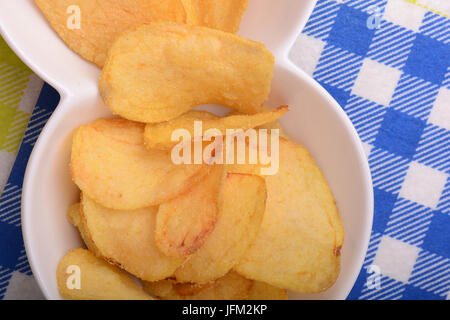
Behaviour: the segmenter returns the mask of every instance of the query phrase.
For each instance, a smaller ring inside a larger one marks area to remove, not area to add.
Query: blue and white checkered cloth
[[[374,224],[368,251],[363,268],[348,299],[450,299],[450,21],[446,13],[450,8],[444,0],[444,13],[425,5],[439,0],[319,0],[313,13],[291,52],[291,59],[312,76],[333,95],[351,119],[364,144],[373,177],[375,200]],[[17,283],[28,281],[32,276],[26,259],[20,227],[20,196],[24,171],[29,155],[42,127],[58,103],[58,94],[45,84],[30,122],[9,180],[0,199],[0,298],[8,298],[11,292],[17,290]],[[31,283],[29,291],[13,292],[14,297],[40,297]]]

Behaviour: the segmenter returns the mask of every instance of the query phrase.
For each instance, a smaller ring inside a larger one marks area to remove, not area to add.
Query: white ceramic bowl
[[[77,200],[78,192],[70,177],[69,168],[71,132],[79,125],[110,114],[100,98],[97,87],[100,71],[68,49],[52,30],[41,15],[33,0],[0,0],[0,32],[12,48],[32,70],[59,91],[61,97],[60,104],[43,130],[30,159],[25,177],[22,201],[22,222],[26,251],[35,277],[47,299],[60,299],[55,275],[58,262],[68,250],[82,246],[76,230],[67,222],[65,215],[67,207]],[[281,121],[287,132],[294,139],[308,148],[322,169],[335,196],[346,232],[346,238],[342,253],[342,270],[338,281],[330,290],[318,295],[290,294],[291,299],[345,299],[352,287],[362,266],[371,230],[373,211],[373,198],[370,171],[358,136],[350,121],[335,100],[321,87],[288,59],[288,52],[307,20],[315,4],[315,0],[250,0],[250,5],[244,17],[240,33],[244,37],[263,42],[276,56],[276,65],[272,92],[267,106],[289,105],[292,112]]]

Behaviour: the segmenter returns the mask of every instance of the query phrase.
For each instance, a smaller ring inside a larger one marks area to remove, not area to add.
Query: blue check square
[[[339,10],[332,30],[327,40],[330,44],[361,56],[365,56],[368,51],[376,29],[368,29],[367,22],[370,16],[366,13],[346,6],[341,6]]]
[[[422,246],[426,250],[435,253],[441,256],[446,258],[450,258],[450,216],[440,211],[436,211],[433,217]]]
[[[431,292],[426,291],[426,290],[415,287],[412,285],[408,285],[404,288],[406,289],[403,293],[402,300],[443,300],[446,298],[442,296],[440,296]]]
[[[23,242],[20,227],[10,224],[4,222],[0,222],[0,265],[1,267],[13,269],[17,263],[19,257]]]
[[[418,145],[423,131],[425,127],[425,122],[419,119],[410,116],[401,112],[389,108],[384,117],[383,121],[376,138],[374,145],[387,151],[411,160],[415,153],[415,151]]]
[[[419,33],[414,41],[413,46],[403,69],[404,72],[438,85],[442,84],[446,76],[447,70],[450,65],[450,45],[420,34]]]
[[[374,212],[373,231],[376,232],[383,233],[385,230],[391,214],[397,200],[397,195],[385,191],[374,187]]]

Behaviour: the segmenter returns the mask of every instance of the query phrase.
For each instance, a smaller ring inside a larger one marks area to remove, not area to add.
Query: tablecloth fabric
[[[348,299],[450,299],[450,18],[450,0],[319,0],[309,20],[290,53],[292,61],[312,76],[336,99],[352,121],[363,142],[373,177],[375,201],[374,225],[364,266]],[[42,295],[35,283],[26,258],[20,227],[20,193],[26,163],[41,130],[59,101],[59,96],[53,89],[39,80],[0,42],[0,187],[17,151],[23,130],[28,120],[28,126],[15,162],[0,199],[0,298],[9,299],[25,298],[40,299]],[[29,114],[38,89],[43,87],[30,120]]]

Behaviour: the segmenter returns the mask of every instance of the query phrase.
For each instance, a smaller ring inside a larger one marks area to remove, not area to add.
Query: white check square
[[[298,66],[308,74],[312,76],[314,72],[326,43],[316,38],[301,34],[295,43],[291,51],[290,58],[294,64]]]
[[[435,101],[431,112],[428,121],[433,124],[446,129],[450,131],[450,90],[443,87],[441,88]]]
[[[352,90],[352,93],[369,100],[385,106],[388,106],[391,100],[401,76],[401,71],[396,69],[374,61],[367,58],[364,61]]]
[[[373,265],[379,266],[381,274],[382,274],[401,282],[408,283],[420,250],[419,248],[405,243],[387,236],[382,237]]]
[[[419,6],[411,3],[404,0],[389,0],[386,6],[385,10],[384,19],[395,24],[414,31],[418,32],[424,18],[426,11],[426,9]]]
[[[36,280],[31,276],[26,275],[18,271],[12,273],[6,293],[3,300],[33,300],[44,299],[43,295],[40,289],[37,284]]]
[[[446,183],[448,176],[445,174],[439,171],[416,162],[412,162],[409,168],[401,189],[399,195],[404,198],[433,209],[437,207]]]

